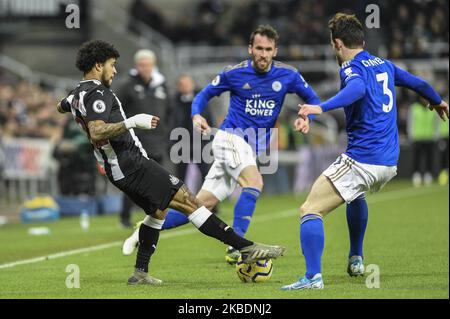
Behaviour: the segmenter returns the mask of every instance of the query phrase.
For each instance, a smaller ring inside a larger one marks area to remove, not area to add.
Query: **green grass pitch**
[[[325,248],[323,259],[324,290],[286,292],[280,290],[281,285],[294,282],[305,270],[304,261],[299,248],[299,221],[297,209],[306,195],[262,196],[258,203],[247,237],[256,241],[285,245],[287,249],[285,256],[274,261],[274,271],[270,281],[260,284],[241,283],[236,274],[235,269],[224,262],[225,245],[206,237],[189,225],[162,232],[158,248],[151,261],[150,273],[165,282],[161,287],[143,286],[127,286],[126,281],[133,269],[135,256],[126,257],[121,255],[121,242],[130,234],[129,230],[119,229],[117,216],[92,217],[89,231],[82,231],[77,218],[62,219],[56,222],[31,225],[8,225],[0,227],[0,298],[173,298],[177,299],[214,298],[258,299],[311,298],[449,298],[449,204],[448,187],[433,186],[416,189],[410,187],[409,183],[397,181],[390,184],[379,193],[368,195],[369,211],[369,221],[365,242],[365,265],[374,264],[380,268],[380,288],[369,289],[366,285],[366,277],[350,278],[345,271],[349,244],[344,205],[325,218]],[[74,263],[80,268],[80,288],[66,288],[66,266]],[[227,201],[221,205],[221,218],[231,224],[233,203]],[[27,229],[33,226],[48,226],[51,230],[51,235],[35,236],[29,235]],[[138,211],[133,217],[136,222],[145,215]],[[97,247],[93,250],[79,250],[88,247]],[[16,262],[33,259],[20,264]]]

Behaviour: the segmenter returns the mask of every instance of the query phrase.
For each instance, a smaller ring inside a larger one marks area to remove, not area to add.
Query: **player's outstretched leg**
[[[186,215],[176,210],[172,209],[170,209],[167,214],[165,221],[162,227],[162,230],[164,230],[178,227],[183,225],[189,223],[189,220]]]
[[[131,255],[138,246],[139,244],[139,235],[140,227],[143,222],[143,220],[142,220],[135,225],[134,230],[131,236],[128,237],[124,242],[122,247],[122,251],[123,255],[127,256]]]
[[[159,211],[153,215],[156,217],[146,216],[139,228],[139,245],[136,259],[135,270],[132,276],[128,280],[129,285],[147,284],[152,285],[158,285],[163,284],[161,280],[153,277],[148,274],[148,267],[150,259],[156,248],[159,237],[159,233],[164,220],[159,218],[164,218],[165,212]]]
[[[301,222],[300,227],[300,239],[302,252],[305,259],[306,269],[306,273],[297,281],[292,284],[286,285],[280,289],[284,290],[323,289],[324,286],[321,271],[321,259],[324,247],[324,231],[322,218],[329,212],[341,205],[344,201],[329,180],[322,174],[313,185],[310,193],[300,209]]]
[[[189,219],[186,215],[174,209],[169,210],[162,228],[162,230],[174,228],[189,223]],[[216,206],[219,202],[219,199],[217,198],[211,192],[201,189],[196,197],[198,201],[208,208],[212,212],[216,214],[217,210],[215,210]]]
[[[174,209],[169,209],[164,221],[163,225],[161,230],[169,229],[177,227],[189,222],[188,217],[184,214]],[[142,222],[141,220],[135,227],[133,234],[125,240],[123,244],[122,249],[123,254],[127,256],[132,254],[138,245],[139,243],[139,227]],[[217,213],[213,210],[219,202],[219,199],[214,196],[211,192],[205,190],[201,190],[197,196],[196,196],[198,200],[212,212]],[[237,251],[239,258],[240,254],[239,251]]]
[[[350,247],[347,271],[350,276],[363,276],[365,270],[363,262],[363,242],[368,219],[368,207],[364,194],[363,194],[347,205],[346,211],[347,221],[349,231]]]
[[[174,197],[169,206],[188,215],[190,222],[204,234],[217,239],[239,250],[242,256],[243,261],[248,263],[263,259],[272,258],[276,258],[283,255],[285,248],[280,246],[273,246],[255,243],[236,234],[232,228],[225,223],[204,206],[201,206],[196,197],[183,185]]]

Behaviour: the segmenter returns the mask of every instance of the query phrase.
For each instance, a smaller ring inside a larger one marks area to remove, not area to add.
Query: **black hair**
[[[113,45],[101,40],[94,40],[83,43],[80,47],[77,53],[76,62],[76,67],[85,74],[92,70],[96,63],[105,63],[108,59],[113,58],[119,58],[120,56],[119,52],[115,49]]]

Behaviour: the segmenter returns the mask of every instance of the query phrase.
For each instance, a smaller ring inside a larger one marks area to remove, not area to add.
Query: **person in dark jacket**
[[[134,57],[135,68],[131,69],[127,81],[118,88],[118,96],[121,101],[123,109],[127,118],[142,113],[150,114],[157,116],[162,120],[156,129],[150,131],[142,130],[136,130],[135,133],[141,142],[148,155],[160,164],[164,166],[164,162],[167,161],[169,132],[171,127],[169,97],[166,86],[164,75],[159,72],[156,63],[156,57],[153,51],[146,49],[142,49],[137,51]],[[131,227],[130,214],[132,203],[130,199],[124,196],[122,211],[120,215],[120,221],[122,226],[127,227]]]
[[[195,88],[195,83],[192,77],[186,74],[181,74],[177,80],[177,91],[175,95],[174,110],[174,127],[186,128],[189,132],[189,136],[191,137],[190,158],[192,163],[194,158],[193,151],[200,151],[192,149],[195,145],[192,140],[193,134],[193,126],[191,116],[191,105],[195,95],[200,91]],[[185,179],[188,165],[189,163],[182,162],[177,165],[177,174],[180,178]],[[209,170],[211,164],[206,163],[202,161],[201,163],[196,163],[202,175],[202,180],[204,180]],[[206,118],[211,125],[215,126],[215,121],[209,109],[206,109],[202,115]],[[201,144],[201,153],[205,145],[210,141],[203,141]]]

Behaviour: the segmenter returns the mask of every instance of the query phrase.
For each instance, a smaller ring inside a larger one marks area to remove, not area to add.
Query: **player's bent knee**
[[[260,191],[261,192],[262,192],[264,185],[264,183],[262,179],[258,180],[260,181],[257,181],[255,188],[259,189]]]
[[[299,211],[300,218],[308,214],[314,214],[318,215],[322,217],[324,216],[324,213],[316,208],[313,207],[310,203],[306,201],[306,202],[303,203],[300,208]]]
[[[189,190],[184,184],[178,191],[173,198],[170,204],[169,203],[169,207],[177,210],[183,213],[188,215],[192,213],[200,207],[201,207],[198,200],[197,199]]]
[[[200,206],[204,206],[209,210],[211,210],[218,204],[219,200],[220,199],[216,198],[214,194],[210,192],[203,189],[202,189],[197,195],[196,197]]]
[[[216,205],[212,203],[211,203],[204,205],[207,209],[211,211],[212,210],[213,210]]]
[[[152,217],[160,220],[164,220],[167,214],[167,209],[163,211],[158,209],[153,213],[149,215]]]
[[[241,187],[249,187],[258,189],[261,192],[263,190],[264,184],[261,176],[256,176],[249,179],[242,180],[240,184],[241,184]]]

